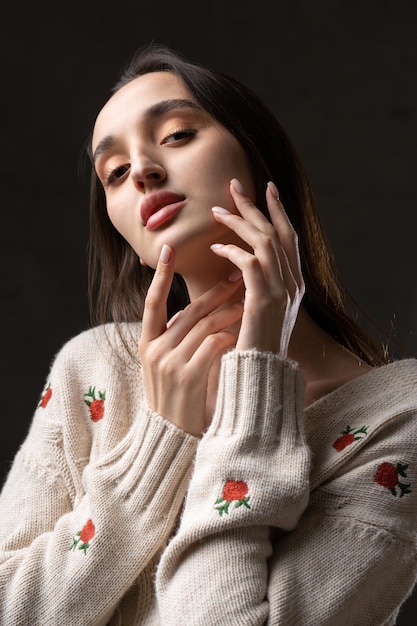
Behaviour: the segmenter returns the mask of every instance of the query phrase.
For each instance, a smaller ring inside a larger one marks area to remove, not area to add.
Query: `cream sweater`
[[[146,407],[139,365],[126,349],[136,352],[139,325],[125,325],[123,341],[111,325],[84,332],[67,343],[56,356],[29,431],[15,459],[0,496],[0,626],[196,625],[373,626],[394,624],[399,607],[413,589],[417,568],[417,361],[405,359],[374,370],[336,390],[303,411],[304,380],[297,364],[268,353],[230,351],[222,360],[218,399],[213,422],[201,440],[182,432]]]

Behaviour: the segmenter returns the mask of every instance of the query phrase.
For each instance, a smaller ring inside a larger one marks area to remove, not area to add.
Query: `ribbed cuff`
[[[302,415],[305,385],[303,375],[297,363],[274,353],[251,350],[242,352],[230,351],[222,358],[217,403],[212,423],[206,436],[222,436],[229,437],[236,435],[245,439],[255,437],[264,443],[284,439],[293,444],[301,425],[298,423],[297,416]]]
[[[95,463],[92,469],[96,475],[96,479],[107,484],[108,488],[102,491],[110,497],[112,490],[117,498],[128,499],[140,510],[146,509],[156,497],[164,510],[169,510],[179,495],[183,498],[186,488],[184,481],[188,478],[199,439],[182,431],[153,411],[143,402],[141,410],[141,417],[134,423],[126,437],[109,453]],[[183,492],[181,496],[178,491]]]

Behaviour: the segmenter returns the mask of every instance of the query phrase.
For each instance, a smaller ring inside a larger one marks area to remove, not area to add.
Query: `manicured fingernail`
[[[243,186],[238,179],[234,178],[231,180],[231,184],[236,191],[241,194],[245,194],[246,193],[244,188]]]
[[[228,278],[228,281],[233,282],[231,283],[236,282],[242,278],[242,271],[239,269],[237,269],[233,271]]]
[[[177,320],[179,316],[182,311],[183,310],[180,310],[171,317],[168,321],[166,325],[166,327],[167,329],[171,327],[173,323]]]
[[[164,244],[162,247],[160,254],[160,260],[162,264],[167,264],[171,258],[171,254],[172,250],[171,249],[168,245]]]
[[[275,184],[271,181],[270,180],[267,184],[272,193],[276,198],[278,201],[279,199],[279,193],[277,188]]]
[[[216,206],[215,206],[211,209],[213,213],[224,214],[230,214],[230,211],[222,207]]]
[[[221,243],[215,243],[210,246],[210,247],[212,250],[221,248],[225,245]]]

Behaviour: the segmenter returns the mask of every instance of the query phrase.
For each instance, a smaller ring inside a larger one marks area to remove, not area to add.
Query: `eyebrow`
[[[147,123],[167,113],[180,109],[191,109],[200,111],[204,110],[195,103],[189,100],[183,99],[171,99],[169,100],[165,100],[154,104],[145,111],[143,116],[145,123]],[[93,155],[93,162],[95,162],[100,155],[110,149],[115,145],[116,141],[115,137],[111,135],[107,135],[99,142]]]

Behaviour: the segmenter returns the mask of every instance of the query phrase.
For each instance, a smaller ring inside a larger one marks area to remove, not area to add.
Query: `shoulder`
[[[340,520],[352,520],[366,524],[371,528],[380,528],[403,540],[412,541],[415,550],[417,503],[417,359],[398,360],[373,370],[347,384],[317,403],[306,413],[308,439],[314,454],[314,461],[311,476],[311,490],[316,491],[311,504],[317,500],[318,511],[325,509]]]
[[[399,455],[409,457],[417,472],[417,359],[395,361],[374,369],[339,388],[315,403],[306,412],[306,425],[307,435],[316,457],[313,483],[318,484],[335,472],[347,471],[351,464],[360,465],[363,460],[363,454],[377,458],[381,454]]]
[[[394,412],[400,412],[404,409],[411,408],[417,409],[417,359],[405,359],[391,362],[383,366],[372,368],[362,375],[342,385],[332,392],[313,403],[307,412],[322,413],[324,409],[330,411],[334,414],[342,410],[349,412],[370,412],[377,415],[388,410]]]
[[[106,362],[110,364],[123,363],[130,366],[137,362],[137,348],[141,327],[140,323],[125,323],[117,325],[110,323],[85,330],[68,340],[61,348],[53,359],[54,367],[77,365],[79,366],[101,362]]]
[[[86,330],[68,340],[54,357],[24,445],[24,455],[28,462],[41,467],[48,465],[57,466],[62,462],[62,449],[65,449],[65,463],[75,463],[74,475],[78,475],[79,469],[90,459],[93,442],[97,450],[110,449],[125,435],[136,414],[143,396],[140,364],[137,355],[137,341],[140,331],[139,324],[126,324],[118,326],[109,324]],[[62,474],[67,470],[61,467]]]
[[[83,400],[83,394],[94,388],[99,390],[127,387],[127,393],[131,394],[131,387],[136,389],[141,386],[141,371],[138,353],[138,341],[140,333],[140,324],[107,324],[83,331],[66,342],[53,358],[45,388],[50,396],[65,398],[65,405],[72,405],[74,397],[79,397]]]
[[[140,324],[107,324],[83,331],[66,342],[58,352],[53,360],[38,407],[41,423],[57,423],[71,429],[76,426],[81,429],[81,423],[101,421],[106,404],[107,422],[117,417],[122,410],[133,416],[143,395],[143,389],[137,343],[140,332]]]
[[[410,389],[410,384],[417,398],[417,388],[413,386],[417,384],[417,359],[411,358],[405,359],[395,360],[381,367],[374,368],[366,375],[363,378],[365,385],[371,385],[375,388],[387,391],[388,393],[397,392],[404,388]]]
[[[356,385],[346,386],[346,393],[352,406],[359,409],[361,404],[366,411],[372,415],[379,416],[378,421],[388,422],[400,415],[408,414],[417,415],[417,359],[404,359],[390,362],[389,364],[374,369],[356,381]]]

